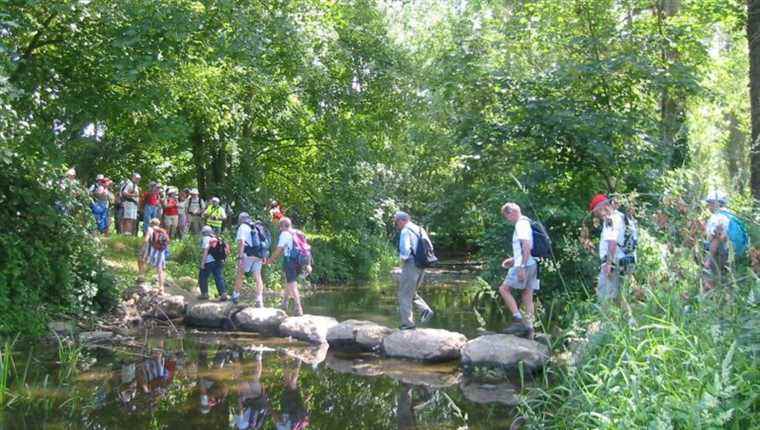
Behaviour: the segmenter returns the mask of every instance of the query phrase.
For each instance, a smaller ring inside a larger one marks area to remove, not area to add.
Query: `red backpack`
[[[151,247],[159,251],[163,251],[168,249],[170,238],[166,230],[157,227],[152,231],[151,242]]]

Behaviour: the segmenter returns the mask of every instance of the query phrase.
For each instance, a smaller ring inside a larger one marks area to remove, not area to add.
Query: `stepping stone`
[[[157,304],[152,313],[155,318],[163,320],[167,319],[174,319],[183,317],[185,315],[186,305],[184,296],[178,295],[169,295],[165,296],[160,296],[157,300]]]
[[[379,349],[384,338],[394,332],[392,328],[385,327],[371,321],[357,320],[347,320],[337,325],[332,327],[328,331],[326,338],[331,347],[343,349],[351,349],[367,351],[375,351]]]
[[[525,369],[531,372],[543,368],[550,358],[548,347],[535,341],[505,334],[493,334],[479,337],[468,342],[461,351],[462,365],[467,369],[475,366],[494,367],[509,370],[517,369],[521,362]]]
[[[480,383],[472,381],[463,381],[460,385],[460,389],[465,397],[470,401],[474,403],[483,404],[499,403],[509,406],[516,406],[520,404],[520,400],[517,395],[517,390],[514,385],[507,383],[500,383],[494,384]]]
[[[279,331],[281,335],[290,337],[312,343],[327,343],[327,334],[330,329],[338,324],[337,320],[331,317],[312,315],[302,315],[304,316],[289,317],[283,320],[279,327]]]
[[[384,338],[382,342],[382,348],[386,356],[425,361],[447,361],[460,359],[460,351],[468,339],[462,334],[440,329],[427,329],[399,330]]]
[[[220,329],[227,318],[234,305],[228,302],[198,302],[188,307],[185,318],[185,324],[189,326]]]
[[[272,335],[277,334],[280,324],[287,318],[287,314],[283,310],[274,308],[266,308],[246,307],[234,313],[233,320],[238,330]]]

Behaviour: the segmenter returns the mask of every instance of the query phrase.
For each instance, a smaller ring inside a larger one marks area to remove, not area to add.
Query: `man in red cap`
[[[602,264],[598,281],[597,296],[602,303],[612,300],[618,300],[620,293],[620,261],[626,257],[625,253],[622,248],[625,238],[626,223],[624,215],[614,207],[610,199],[605,194],[598,194],[591,199],[589,206],[589,211],[602,221],[603,226],[599,246],[599,257]]]

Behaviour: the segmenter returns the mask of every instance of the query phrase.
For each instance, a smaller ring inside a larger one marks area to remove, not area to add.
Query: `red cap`
[[[589,204],[589,212],[591,212],[600,204],[605,202],[609,200],[607,196],[603,194],[596,194],[591,200]]]

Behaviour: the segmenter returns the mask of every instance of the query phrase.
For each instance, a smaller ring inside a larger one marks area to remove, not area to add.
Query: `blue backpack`
[[[721,210],[720,213],[726,216],[730,220],[727,235],[733,246],[735,255],[737,257],[744,256],[749,246],[749,236],[743,223],[734,213],[727,210]]]
[[[260,258],[264,258],[268,257],[272,242],[272,234],[263,222],[257,220],[252,224],[250,224],[251,232],[251,246],[245,246],[244,251],[247,256],[254,256]]]

